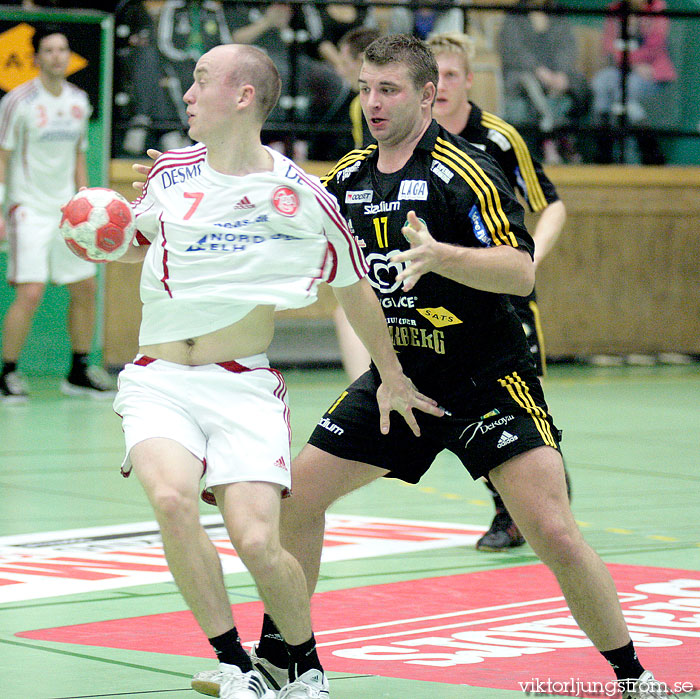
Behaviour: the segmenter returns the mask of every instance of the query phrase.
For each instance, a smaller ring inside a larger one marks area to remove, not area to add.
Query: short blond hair
[[[440,55],[446,53],[458,55],[463,59],[465,71],[468,75],[471,71],[471,62],[475,55],[476,49],[474,40],[466,34],[459,32],[444,32],[431,35],[426,39],[426,43],[433,53],[436,58]]]

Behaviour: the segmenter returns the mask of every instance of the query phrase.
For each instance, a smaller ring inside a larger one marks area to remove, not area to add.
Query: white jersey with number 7
[[[318,181],[281,154],[269,148],[274,161],[274,170],[239,177],[222,174],[208,166],[206,146],[200,144],[165,153],[155,162],[141,196],[133,204],[138,232],[134,244],[150,244],[144,263],[141,281],[141,299],[144,304],[139,342],[142,346],[200,336],[234,323],[259,304],[272,304],[278,309],[304,307],[316,299],[318,285],[324,281],[336,286],[348,286],[366,276],[366,262],[334,199]]]

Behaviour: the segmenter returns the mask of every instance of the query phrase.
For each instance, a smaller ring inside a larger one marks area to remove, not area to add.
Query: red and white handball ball
[[[73,196],[61,209],[63,215],[60,224],[60,230],[67,245],[74,254],[85,260],[93,262],[105,262],[119,259],[127,250],[133,239],[136,227],[132,210],[130,204],[122,195],[108,188],[95,187],[83,189]]]

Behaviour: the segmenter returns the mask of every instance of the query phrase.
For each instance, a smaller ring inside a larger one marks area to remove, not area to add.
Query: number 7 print
[[[202,192],[184,192],[183,195],[185,198],[194,199],[194,200],[190,208],[184,217],[184,221],[190,219],[203,199],[204,193]]]

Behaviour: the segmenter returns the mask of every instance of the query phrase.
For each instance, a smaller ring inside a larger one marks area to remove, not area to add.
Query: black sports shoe
[[[113,397],[116,392],[112,383],[107,374],[102,368],[95,366],[88,366],[84,371],[76,372],[71,372],[61,384],[61,392],[66,395],[75,396],[87,396],[100,399],[101,398],[107,399]]]
[[[505,509],[498,508],[494,518],[489,529],[476,543],[476,549],[481,551],[498,552],[504,551],[508,549],[524,545],[526,543],[524,538],[509,514]]]
[[[0,401],[10,403],[21,403],[28,401],[28,391],[26,382],[23,376],[14,371],[0,376]]]

